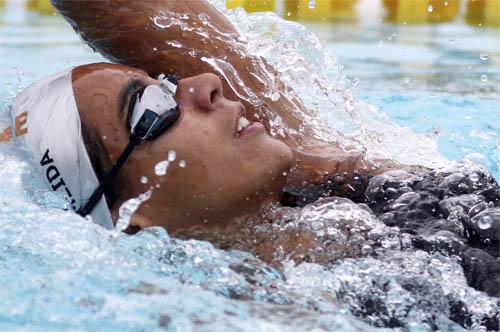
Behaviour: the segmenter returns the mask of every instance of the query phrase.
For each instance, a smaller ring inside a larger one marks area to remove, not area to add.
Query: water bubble
[[[165,161],[167,160],[159,162],[155,165],[154,172],[157,176],[162,176],[166,175],[169,164],[169,161]]]
[[[493,221],[491,217],[487,215],[485,215],[483,216],[477,220],[477,227],[484,230],[490,228],[492,224],[492,220]]]
[[[479,202],[471,207],[468,212],[468,213],[471,218],[475,216],[482,211],[488,208],[488,204],[485,202]]]
[[[454,39],[450,39],[449,42],[450,44],[454,44],[455,42],[455,40]]]
[[[355,77],[354,79],[353,77],[352,84],[354,86],[358,85],[360,81],[359,77]]]
[[[475,173],[471,173],[469,176],[469,179],[473,182],[478,182],[480,179],[480,177],[478,173],[474,172]]]
[[[488,76],[486,74],[482,74],[480,77],[480,80],[483,82],[487,82],[488,80]]]
[[[140,178],[140,182],[144,184],[147,184],[148,182],[148,178],[145,176],[141,176]]]
[[[184,168],[186,167],[186,161],[184,160],[180,160],[179,163],[179,167]]]
[[[287,12],[286,16],[289,17],[291,16],[291,12]]]
[[[484,61],[487,61],[489,59],[489,55],[486,53],[481,53],[480,55],[480,59]]]
[[[158,48],[157,47],[153,47],[153,51],[156,51],[154,52],[158,51]]]
[[[309,9],[314,9],[316,6],[315,0],[310,0],[308,5]]]
[[[444,6],[448,6],[448,1],[444,1]]]
[[[410,83],[411,79],[410,77],[404,77],[404,82],[406,83]]]
[[[434,8],[433,9],[433,5],[429,5],[427,8],[427,10],[429,13],[433,12]]]

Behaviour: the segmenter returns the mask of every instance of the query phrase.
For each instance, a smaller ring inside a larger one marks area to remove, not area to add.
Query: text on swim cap
[[[15,117],[15,133],[16,137],[18,137],[27,134],[28,130],[27,126],[27,121],[28,113],[26,112],[22,112],[24,113],[21,113]],[[0,142],[5,142],[9,141],[13,139],[12,129],[13,128],[9,127],[5,129],[0,134]]]
[[[54,191],[58,191],[60,189],[64,191],[72,208],[75,210],[77,209],[75,205],[76,201],[73,196],[70,190],[67,186],[66,183],[62,177],[60,172],[54,164],[54,160],[49,156],[49,149],[47,149],[44,154],[40,162],[41,167],[49,166],[45,169],[45,173],[47,180],[51,186]]]

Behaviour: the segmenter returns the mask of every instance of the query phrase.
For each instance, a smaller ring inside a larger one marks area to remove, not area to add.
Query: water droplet
[[[410,77],[404,77],[404,82],[406,83],[410,83],[411,79]]]
[[[448,1],[444,1],[444,6],[448,6]]]
[[[309,3],[309,9],[314,9],[316,6],[315,0],[310,0]]]
[[[179,163],[179,167],[184,168],[186,167],[186,161],[184,160],[180,160]]]
[[[454,44],[455,42],[455,40],[454,39],[450,39],[449,42],[450,44]]]
[[[176,156],[176,151],[174,150],[170,150],[168,153],[168,162],[172,162],[175,161],[177,154]]]
[[[288,174],[285,170],[282,174],[283,176],[287,176]]]
[[[188,91],[191,93],[194,93],[195,91],[196,90],[192,87],[189,87]]]
[[[209,24],[210,20],[210,18],[208,14],[204,13],[203,13],[199,15],[199,18],[203,25],[205,25]]]
[[[490,228],[492,224],[492,219],[490,216],[486,215],[483,216],[477,220],[477,227],[484,230]]]
[[[140,182],[144,184],[147,184],[148,182],[148,178],[145,176],[141,176],[140,178]]]
[[[161,161],[155,165],[154,172],[157,176],[162,176],[166,175],[169,164],[169,161]]]
[[[291,12],[287,12],[286,16],[289,17],[291,16]]]
[[[486,53],[481,53],[480,55],[480,59],[484,61],[487,61],[489,59],[489,55]]]
[[[153,51],[157,52],[156,51],[159,49],[157,47],[153,47]]]
[[[434,10],[433,5],[429,5],[427,8],[427,10],[429,13],[433,12],[433,8]]]
[[[354,77],[356,78],[353,78],[352,83],[353,86],[355,86],[359,84],[360,80],[358,77]]]
[[[488,76],[485,74],[484,74],[480,76],[480,80],[483,82],[487,82],[488,80]]]

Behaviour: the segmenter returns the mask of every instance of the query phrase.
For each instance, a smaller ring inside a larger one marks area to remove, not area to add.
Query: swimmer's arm
[[[211,72],[223,78],[225,93],[229,99],[239,99],[243,101],[250,116],[258,114],[263,121],[270,112],[279,115],[290,128],[298,129],[303,123],[299,114],[307,111],[297,98],[284,98],[283,93],[293,94],[275,76],[275,71],[260,57],[250,56],[245,47],[245,42],[240,40],[239,34],[229,21],[219,11],[204,0],[181,1],[173,0],[149,0],[145,1],[131,0],[51,0],[54,6],[71,24],[81,37],[95,49],[112,61],[142,69],[154,76],[161,73],[174,73],[183,78]],[[272,84],[282,93],[278,100],[272,100],[268,92]],[[255,108],[251,100],[264,103]]]

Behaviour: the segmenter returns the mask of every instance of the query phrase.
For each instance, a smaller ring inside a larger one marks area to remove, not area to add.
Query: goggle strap
[[[125,162],[135,147],[136,145],[140,144],[142,140],[138,136],[132,135],[130,139],[128,144],[112,168],[103,181],[102,181],[84,206],[77,211],[78,214],[84,217],[92,212],[94,208],[100,201],[104,193],[111,184],[114,179]]]

